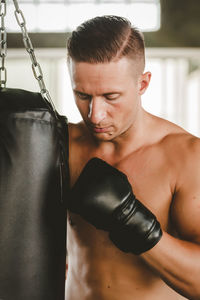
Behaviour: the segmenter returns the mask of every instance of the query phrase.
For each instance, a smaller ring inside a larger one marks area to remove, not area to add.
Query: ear
[[[144,94],[149,85],[151,78],[151,72],[147,71],[149,72],[146,72],[140,76],[139,81],[139,93],[140,95]]]

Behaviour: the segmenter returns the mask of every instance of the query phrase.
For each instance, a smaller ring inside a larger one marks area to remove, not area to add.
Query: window
[[[86,20],[98,16],[111,14],[126,17],[136,26],[142,31],[157,31],[160,27],[160,0],[79,0],[19,0],[19,6],[23,13],[27,22],[27,27],[30,32],[63,32],[70,31]],[[8,0],[8,4],[6,20],[6,26],[10,32],[17,32],[21,29],[19,29],[14,16],[14,6],[12,0]]]

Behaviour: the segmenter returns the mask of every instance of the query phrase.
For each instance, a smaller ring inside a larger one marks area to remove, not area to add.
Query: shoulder
[[[87,156],[89,145],[91,144],[90,141],[90,137],[87,129],[84,123],[82,122],[75,124],[70,123],[69,126],[69,157],[70,161],[78,161],[78,157],[80,159],[86,156]]]
[[[71,123],[68,124],[69,136],[69,159],[70,179],[70,185],[73,185],[77,177],[80,172],[82,161],[83,160],[82,156],[84,151],[80,149],[84,147],[80,147],[82,137],[84,137],[85,133],[85,131],[82,124],[80,123],[75,124]]]
[[[191,165],[192,163],[200,161],[200,138],[191,134],[180,127],[174,124],[170,129],[168,133],[165,135],[161,141],[161,143],[167,156],[171,157],[171,159],[174,159],[174,163],[178,165],[180,164],[182,166],[184,161],[185,167],[187,164]]]
[[[200,221],[199,217],[200,197],[200,183],[199,185],[200,178],[200,139],[184,130],[175,126],[171,132],[162,138],[163,147],[167,160],[173,167],[173,169],[175,180],[174,196],[171,205],[171,218],[179,236],[184,239],[195,242],[200,243]]]
[[[160,136],[159,143],[165,153],[172,158],[174,157],[174,158],[178,160],[176,161],[184,159],[185,160],[190,159],[188,160],[194,159],[199,157],[200,153],[200,138],[197,138],[199,137],[193,135],[181,127],[169,121],[160,118],[156,118],[157,120],[157,127],[159,132],[160,130]]]
[[[159,152],[162,153],[162,158],[167,165],[169,170],[172,175],[172,179],[174,188],[181,186],[188,176],[189,173],[192,176],[200,176],[200,138],[191,134],[179,126],[173,123],[157,117],[155,121],[156,125],[157,131],[160,135],[158,138],[158,142],[154,145],[158,146]]]
[[[81,122],[76,124],[70,123],[69,124],[69,160],[70,176],[71,186],[75,182],[85,164],[91,156],[92,150],[94,147],[94,143],[85,124]]]
[[[177,174],[175,190],[174,195],[171,206],[171,214],[173,222],[179,233],[182,238],[200,243],[200,220],[199,216],[200,212],[200,183],[199,185],[200,177],[200,143],[198,138],[192,138],[187,141],[187,146],[184,155],[180,153],[181,158],[179,162],[179,167],[176,174]]]
[[[81,123],[69,123],[68,125],[69,131],[69,135],[70,139],[72,142],[78,140],[82,137],[85,136],[86,132],[85,126],[84,126],[83,122],[79,122]]]
[[[86,149],[93,147],[94,141],[87,127],[84,122],[79,122],[81,123],[72,124],[74,123],[69,123],[69,127],[68,125],[69,131],[69,147],[72,148],[76,148],[77,152],[79,148],[82,152],[87,150]]]

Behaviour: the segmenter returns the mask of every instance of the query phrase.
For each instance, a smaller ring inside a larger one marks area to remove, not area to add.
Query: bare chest
[[[87,161],[94,157],[99,157],[112,165],[127,175],[127,177],[131,185],[136,198],[140,201],[155,214],[162,226],[166,231],[170,231],[170,206],[173,198],[174,184],[174,166],[170,162],[161,149],[154,147],[156,148],[149,148],[142,151],[135,152],[121,159],[120,157],[105,154],[100,151],[91,151],[83,149],[75,159],[72,159],[73,163],[71,163],[70,169],[72,186],[77,179]]]
[[[78,215],[68,212],[68,225],[67,240],[69,260],[74,273],[83,274],[82,281],[90,286],[94,279],[94,274],[99,289],[103,291],[105,286],[109,281],[109,286],[120,286],[120,290],[124,292],[130,289],[130,295],[127,295],[127,299],[132,299],[133,289],[133,285],[136,289],[142,286],[146,292],[146,277],[152,290],[152,299],[156,298],[154,296],[160,288],[165,294],[165,299],[179,299],[166,296],[170,292],[160,280],[144,263],[140,257],[135,256],[123,252],[113,245],[109,238],[108,233],[101,230],[98,230]],[[76,165],[71,166],[72,180],[75,182],[86,162],[91,158],[96,156],[106,161],[127,175],[129,181],[131,185],[136,198],[151,210],[156,216],[165,231],[172,232],[170,218],[170,208],[173,195],[173,177],[172,166],[168,165],[167,160],[160,152],[148,151],[150,152],[141,152],[135,153],[122,159],[113,158],[98,152],[94,152],[87,155],[81,154],[76,158]],[[151,299],[151,297],[148,290],[148,295],[134,293],[136,299]],[[121,287],[122,277],[122,273],[126,283],[126,288]],[[107,294],[103,299],[115,299],[113,293],[109,298]],[[117,292],[116,299],[120,296]]]
[[[160,154],[156,153],[151,153],[147,153],[137,154],[132,156],[116,165],[116,167],[126,174],[131,185],[134,193],[137,199],[143,203],[146,207],[154,213],[161,224],[163,229],[168,231],[170,227],[170,208],[173,197],[173,192],[174,188],[173,184],[174,180],[173,176],[173,172],[171,168],[167,163],[167,159]]]

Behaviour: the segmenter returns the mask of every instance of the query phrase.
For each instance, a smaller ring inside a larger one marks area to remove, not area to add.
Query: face
[[[101,63],[95,64],[83,62],[78,62],[70,61],[69,66],[72,85],[75,98],[76,104],[85,123],[94,137],[100,140],[112,140],[134,129],[138,113],[141,108],[141,96],[145,91],[148,86],[150,80],[151,74],[148,72],[144,74],[138,74],[136,65],[126,57],[119,60],[107,63]]]

